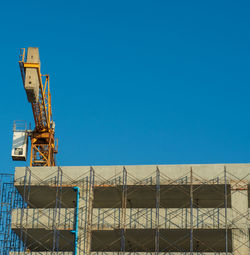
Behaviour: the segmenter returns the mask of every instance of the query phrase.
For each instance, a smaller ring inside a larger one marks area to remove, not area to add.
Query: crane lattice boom
[[[50,84],[49,75],[42,75],[40,71],[40,61],[38,48],[29,47],[26,54],[25,49],[21,49],[20,59],[19,64],[24,87],[25,88],[28,100],[31,104],[35,123],[35,129],[31,132],[30,136],[31,140],[31,147],[30,166],[55,166],[55,155],[57,152],[57,141],[54,136],[55,134],[55,127],[52,116],[51,98],[50,89]]]

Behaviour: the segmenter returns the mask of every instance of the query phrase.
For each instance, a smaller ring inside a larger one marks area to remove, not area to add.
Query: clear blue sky
[[[1,109],[1,123],[0,172],[13,172],[14,167],[26,164],[11,161],[12,125],[14,120],[24,120],[33,123],[31,106],[28,102],[22,85],[18,62],[19,48],[31,46],[40,48],[42,73],[50,73],[54,117],[59,144],[58,165],[150,164],[225,163],[250,163],[250,1],[154,1],[116,1],[2,1],[0,11],[1,37],[0,43],[1,55]]]

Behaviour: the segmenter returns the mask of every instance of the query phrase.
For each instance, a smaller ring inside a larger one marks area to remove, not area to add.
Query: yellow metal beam
[[[21,52],[19,64],[23,81],[23,84],[25,84],[25,78],[26,68],[33,68],[37,69],[37,73],[39,81],[39,98],[37,103],[31,103],[35,122],[36,127],[31,136],[31,145],[30,166],[55,166],[55,155],[57,152],[56,140],[54,136],[55,132],[52,125],[52,112],[51,99],[50,88],[49,75],[42,75],[40,71],[40,63],[30,63],[26,62],[25,48]],[[41,79],[45,76],[45,80]]]
[[[24,62],[23,66],[25,67],[23,68],[38,68],[40,71],[40,64],[38,63],[30,63]]]

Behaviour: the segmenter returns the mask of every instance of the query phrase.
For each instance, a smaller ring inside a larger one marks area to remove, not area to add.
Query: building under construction
[[[250,164],[211,164],[207,165],[158,165],[114,166],[44,167],[17,167],[14,175],[1,175],[1,210],[0,214],[1,232],[1,254],[54,254],[77,255],[81,254],[102,255],[113,255],[121,253],[142,255],[156,253],[176,255],[187,254],[220,255],[224,254],[244,255],[249,254],[249,204]]]
[[[59,254],[64,255],[116,255],[120,253],[127,255],[169,254],[170,255],[190,254],[217,255],[249,255],[249,204],[250,164],[177,165],[100,166],[56,167],[57,142],[55,135],[55,124],[52,117],[52,112],[49,75],[42,75],[40,71],[40,60],[38,48],[29,47],[27,51],[22,48],[19,63],[24,88],[32,108],[35,126],[34,130],[28,130],[23,123],[14,122],[12,156],[13,160],[27,160],[28,136],[31,144],[30,155],[30,167],[16,167],[14,175],[0,174],[0,204],[0,255],[32,254],[37,255]]]

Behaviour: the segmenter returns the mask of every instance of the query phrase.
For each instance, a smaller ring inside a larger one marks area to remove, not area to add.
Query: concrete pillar
[[[243,255],[248,254],[249,250],[249,242],[248,219],[248,187],[247,182],[241,181],[232,181],[230,182],[231,186],[231,193],[232,215],[232,244],[233,254],[236,255]]]

